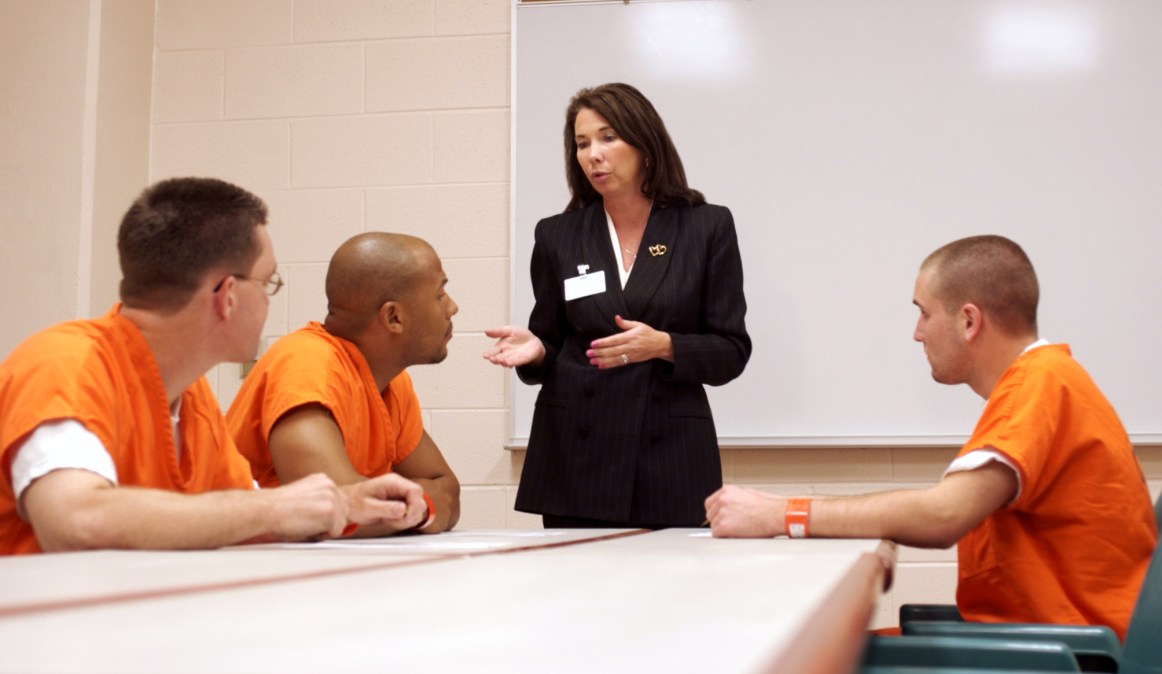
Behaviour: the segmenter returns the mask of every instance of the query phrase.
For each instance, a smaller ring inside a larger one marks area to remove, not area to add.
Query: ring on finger
[[[623,353],[623,354],[620,355],[620,360],[622,365],[628,365],[630,361],[627,355]]]

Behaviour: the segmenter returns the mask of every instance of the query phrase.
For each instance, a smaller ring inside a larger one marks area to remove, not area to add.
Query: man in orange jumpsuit
[[[420,406],[406,367],[444,361],[452,334],[451,318],[459,309],[446,290],[447,279],[435,250],[420,238],[371,231],[349,239],[333,255],[326,278],[328,310],[324,325],[314,322],[280,339],[265,353],[247,377],[227,414],[228,425],[240,452],[249,460],[254,477],[263,487],[289,482],[319,471],[343,486],[393,472],[420,483],[430,508],[418,531],[435,534],[452,528],[459,518],[459,483],[437,447],[423,427]],[[398,527],[391,523],[360,529],[359,536],[379,536],[397,533]]]
[[[921,312],[913,339],[923,343],[936,382],[967,385],[988,401],[974,431],[939,483],[928,489],[891,491],[852,497],[785,498],[728,485],[706,499],[707,514],[715,536],[801,536],[883,538],[918,547],[959,547],[957,606],[966,620],[1108,625],[1122,638],[1158,537],[1148,489],[1126,433],[1111,405],[1065,346],[1038,338],[1036,312],[1040,292],[1032,265],[1020,246],[1000,236],[978,236],[952,242],[932,253],[921,266],[913,300]]]
[[[425,506],[419,486],[395,475],[342,488],[324,475],[314,475],[279,489],[255,490],[246,461],[235,448],[203,373],[218,363],[253,359],[270,300],[282,285],[267,229],[265,205],[254,194],[215,179],[182,178],[164,181],[145,190],[122,219],[118,242],[122,270],[121,301],[102,318],[69,322],[41,331],[16,348],[0,367],[0,554],[104,548],[207,548],[258,540],[286,540],[339,536],[357,526],[414,526],[422,520]]]

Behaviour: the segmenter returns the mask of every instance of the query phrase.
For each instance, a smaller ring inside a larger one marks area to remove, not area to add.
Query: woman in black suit
[[[742,266],[733,221],[728,208],[707,204],[701,192],[688,188],[682,162],[653,104],[632,86],[615,83],[581,90],[568,105],[565,128],[566,172],[572,198],[563,213],[538,222],[530,270],[536,302],[527,329],[514,325],[485,332],[499,341],[483,355],[493,363],[515,368],[524,383],[541,383],[516,503],[517,510],[542,514],[545,527],[643,527],[700,526],[705,515],[703,500],[723,484],[716,431],[703,385],[723,385],[742,373],[752,349],[746,329]]]

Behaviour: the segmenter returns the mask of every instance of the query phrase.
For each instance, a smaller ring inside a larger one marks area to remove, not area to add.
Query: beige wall
[[[0,281],[4,326],[0,333],[0,355],[4,355],[35,330],[61,321],[102,312],[115,300],[118,275],[115,247],[116,221],[131,196],[141,189],[147,177],[151,56],[153,37],[153,3],[149,0],[119,0],[112,2],[65,0],[6,0],[0,4],[0,93],[0,257]]]
[[[155,16],[153,0],[103,0],[101,10],[98,78],[99,85],[96,90],[94,171],[92,202],[91,273],[90,314],[104,313],[118,298],[118,287],[121,276],[116,250],[116,237],[121,217],[129,204],[149,181],[149,152]]]
[[[329,253],[345,238],[366,230],[397,230],[428,238],[444,258],[451,293],[462,307],[445,364],[412,368],[428,429],[464,483],[461,527],[539,527],[539,520],[511,510],[522,454],[506,450],[505,378],[479,357],[488,342],[481,330],[507,321],[508,261],[510,0],[158,0],[156,20],[148,172],[150,181],[174,175],[213,175],[237,182],[266,198],[272,210],[271,232],[288,289],[275,298],[265,333],[273,338],[324,315],[322,280]],[[84,39],[88,18],[83,3],[66,1],[33,12],[45,2],[0,3],[0,44],[19,39],[27,63],[0,62],[1,83],[45,90],[46,72],[62,83],[18,110],[17,122],[0,121],[0,157],[16,146],[26,155],[19,163],[0,158],[0,186],[44,152],[53,156],[12,195],[0,194],[6,242],[11,227],[22,251],[9,265],[12,246],[4,245],[2,276],[7,298],[14,288],[47,287],[20,308],[37,311],[0,330],[1,344],[12,345],[33,329],[76,313],[74,289],[81,236],[73,224],[44,229],[43,201],[61,209],[52,221],[74,223],[80,200],[77,174],[85,80],[77,72],[89,52],[73,44]],[[953,451],[934,448],[725,450],[725,479],[783,493],[845,493],[927,484],[938,479]],[[902,601],[952,601],[955,571],[954,552],[903,550],[894,592],[883,603],[877,624],[888,624]],[[94,307],[109,285],[115,216],[103,211],[92,232]],[[129,159],[118,187],[109,189],[110,210],[118,215],[145,181],[138,160]],[[129,133],[129,138],[98,147],[97,166],[116,165],[122,147],[138,153],[141,133]],[[228,364],[210,374],[225,406],[239,386],[239,366]],[[1144,447],[1140,453],[1156,494],[1162,483],[1162,449]],[[42,123],[48,148],[30,147],[16,125]],[[141,114],[140,91],[123,82],[124,107]],[[137,57],[125,57],[124,67],[136,73],[144,67]],[[68,183],[66,205],[50,198]],[[39,43],[60,42],[65,58]],[[107,19],[105,31],[131,23]],[[101,45],[102,73],[110,59]],[[13,30],[14,19],[31,25]]]
[[[78,256],[84,221],[82,214],[82,161],[85,145],[86,89],[90,11],[85,2],[18,0],[0,3],[0,39],[4,56],[0,61],[0,207],[0,279],[5,325],[0,338],[0,353],[6,354],[21,340],[42,326],[75,317],[85,310],[78,306]]]

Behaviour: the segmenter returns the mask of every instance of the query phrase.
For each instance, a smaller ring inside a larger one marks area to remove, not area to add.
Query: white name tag
[[[587,273],[576,277],[565,279],[564,284],[564,295],[566,302],[581,298],[606,292],[605,276],[604,271],[597,271],[592,273]]]

